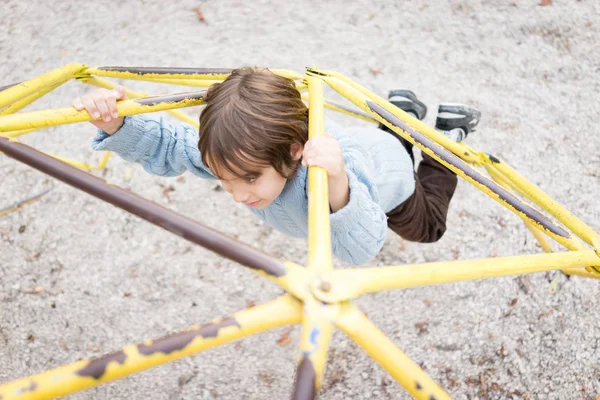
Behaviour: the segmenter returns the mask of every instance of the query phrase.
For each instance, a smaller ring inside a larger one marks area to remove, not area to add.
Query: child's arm
[[[118,117],[115,101],[126,98],[121,88],[116,88],[112,91],[101,89],[74,101],[73,106],[78,110],[86,109],[92,117],[103,119],[90,122],[100,129],[93,143],[92,147],[96,150],[117,152],[124,160],[140,163],[149,173],[164,176],[181,175],[186,169],[202,178],[216,179],[208,167],[202,163],[201,156],[197,146],[198,142],[198,133],[196,129],[186,124],[173,124],[161,117],[146,115],[136,115],[128,117]]]
[[[333,252],[341,259],[355,265],[363,264],[369,261],[381,250],[387,234],[387,218],[384,212],[378,204],[379,197],[375,184],[375,177],[371,176],[374,172],[368,163],[369,158],[364,149],[360,147],[353,137],[346,135],[336,135],[336,139],[331,138],[307,142],[303,156],[303,164],[308,165],[319,165],[328,170],[330,203],[332,212],[330,216]]]

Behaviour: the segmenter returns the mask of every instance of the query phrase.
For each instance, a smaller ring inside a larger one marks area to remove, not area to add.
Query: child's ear
[[[299,160],[302,156],[303,151],[303,147],[301,144],[297,143],[293,143],[290,148],[290,152],[293,160]]]

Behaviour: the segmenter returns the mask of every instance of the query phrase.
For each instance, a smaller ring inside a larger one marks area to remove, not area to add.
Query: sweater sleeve
[[[125,160],[141,164],[145,170],[153,174],[163,176],[177,176],[187,170],[203,178],[210,179],[217,179],[202,161],[200,152],[198,148],[198,131],[188,124],[178,123],[171,123],[163,118],[146,115],[135,115],[133,116],[125,117],[123,126],[111,136],[100,129],[94,140],[92,146],[94,150],[115,152]]]
[[[370,168],[369,156],[352,135],[334,135],[341,145],[347,174],[349,182],[350,193],[348,205],[330,215],[333,252],[341,259],[354,265],[364,264],[373,258],[382,249],[387,233],[387,217],[378,203],[379,199],[377,189],[375,185],[374,168]]]

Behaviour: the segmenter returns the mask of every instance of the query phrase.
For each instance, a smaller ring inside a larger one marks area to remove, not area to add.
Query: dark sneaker
[[[421,120],[426,117],[427,109],[425,104],[418,100],[414,92],[407,90],[398,89],[390,91],[388,95],[388,101],[392,104],[406,112]],[[402,144],[408,153],[414,165],[415,161],[413,151],[413,145],[403,138],[399,136],[382,124],[379,124],[379,128],[394,135]]]
[[[470,132],[474,131],[480,120],[481,115],[480,111],[470,106],[462,104],[458,104],[444,103],[446,104],[439,104],[435,127],[439,130],[444,131],[445,135],[458,142],[467,137]]]
[[[388,95],[388,101],[404,111],[412,114],[420,120],[424,119],[427,113],[427,108],[425,104],[418,100],[414,92],[407,90],[391,90]]]

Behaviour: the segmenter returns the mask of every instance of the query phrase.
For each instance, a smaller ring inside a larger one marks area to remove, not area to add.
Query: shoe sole
[[[416,115],[419,120],[424,119],[427,113],[427,106],[423,103],[416,97],[415,93],[409,90],[401,90],[393,90],[388,93],[388,101],[396,106],[406,112],[410,112]]]
[[[438,115],[436,119],[436,128],[447,131],[457,128],[462,128],[467,134],[475,129],[480,120],[481,112],[473,107],[464,104],[450,103],[439,104],[438,111]]]

